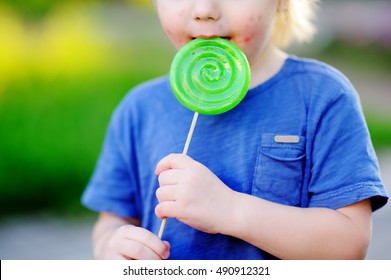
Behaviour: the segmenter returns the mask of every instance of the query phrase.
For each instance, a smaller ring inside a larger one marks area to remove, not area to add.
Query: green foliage
[[[124,3],[128,2],[131,3],[147,5],[147,1],[141,0],[112,0],[108,1],[102,0],[2,0],[3,3],[22,14],[26,19],[40,19],[48,15],[52,11],[61,5],[90,4],[98,3],[103,4],[109,2],[111,4],[120,3]]]
[[[0,212],[5,213],[9,211],[25,211],[50,207],[64,207],[69,200],[80,194],[82,186],[86,184],[103,137],[104,128],[108,121],[110,112],[125,91],[126,78],[109,81],[102,78],[96,82],[95,77],[91,77],[80,80],[56,79],[48,83],[36,78],[28,78],[21,84],[15,85],[8,91],[6,100],[3,100],[3,106],[0,112],[0,129],[2,136],[0,150],[2,157],[0,168],[0,194]],[[127,86],[131,87],[132,80]],[[116,86],[110,85],[112,81]]]
[[[40,18],[46,15],[53,9],[57,6],[66,2],[66,0],[50,0],[52,1],[46,0],[2,0],[2,2],[7,4],[7,5],[25,16],[27,18],[32,19]]]
[[[383,149],[389,149],[391,146],[391,118],[389,117],[381,117],[377,115],[368,113],[366,115],[366,119],[371,136],[374,145],[377,151],[381,151]]]
[[[10,88],[0,110],[0,129],[1,133],[0,150],[1,157],[0,168],[0,213],[27,211],[50,208],[55,209],[65,209],[78,203],[81,194],[91,174],[101,146],[107,124],[114,108],[128,90],[136,84],[151,77],[142,73],[124,73],[113,75],[106,73],[98,73],[78,79],[64,78],[58,78],[49,82],[30,77],[21,83]]]
[[[391,70],[391,48],[384,47],[368,42],[367,44],[359,45],[354,45],[348,42],[344,41],[334,41],[324,50],[317,56],[321,59],[328,60],[342,60],[346,64],[359,69],[367,69],[368,71],[372,70],[390,72]]]

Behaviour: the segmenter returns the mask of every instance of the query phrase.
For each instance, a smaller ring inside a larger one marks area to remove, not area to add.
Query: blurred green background
[[[161,30],[149,0],[108,1],[90,0],[1,0],[0,5],[0,217],[19,214],[30,214],[44,211],[64,215],[78,215],[87,211],[80,204],[80,196],[91,175],[101,147],[108,121],[113,110],[127,91],[140,82],[166,73],[175,52]],[[328,18],[318,21],[322,31],[313,44],[306,47],[293,46],[291,50],[294,54],[319,58],[337,67],[350,77],[350,73],[365,90],[367,77],[376,85],[389,80],[391,71],[391,32],[389,28],[375,38],[371,31],[361,30],[356,34],[344,29],[347,25]],[[380,89],[384,94],[376,95],[377,90],[371,86],[363,95],[364,108],[376,150],[380,152],[391,147],[391,120],[387,93],[388,89]],[[331,21],[337,25],[331,26],[324,23]],[[337,17],[335,11],[328,14]],[[375,79],[382,79],[378,84]]]

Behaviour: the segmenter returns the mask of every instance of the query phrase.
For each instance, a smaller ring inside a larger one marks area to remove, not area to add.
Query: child
[[[177,50],[194,38],[222,37],[237,44],[248,58],[252,73],[250,89],[242,102],[235,108],[221,115],[199,117],[187,157],[181,154],[193,114],[178,102],[171,91],[168,78],[163,77],[141,85],[128,94],[113,114],[102,152],[93,176],[83,196],[83,203],[88,207],[101,213],[93,232],[95,258],[111,259],[284,259],[364,259],[371,237],[371,213],[386,204],[388,197],[380,178],[378,165],[356,92],[350,83],[339,71],[319,62],[290,56],[280,49],[295,39],[302,41],[308,40],[314,31],[310,21],[315,4],[313,0],[185,0],[154,0],[154,4],[164,30]],[[163,217],[169,217],[162,241],[156,235]]]

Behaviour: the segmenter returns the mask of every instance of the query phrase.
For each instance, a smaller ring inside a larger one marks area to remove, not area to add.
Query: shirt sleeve
[[[109,212],[124,217],[130,217],[139,218],[140,214],[138,210],[137,194],[138,190],[137,170],[134,166],[134,151],[132,147],[132,138],[130,124],[130,117],[123,103],[116,110],[113,115],[107,130],[105,139],[102,150],[93,174],[82,196],[82,204],[92,210],[99,212]]]
[[[352,86],[340,86],[333,97],[326,104],[315,119],[317,123],[313,125],[313,132],[311,171],[311,176],[308,189],[309,193],[309,207],[324,207],[336,209],[370,198],[372,203],[373,212],[385,205],[388,199],[384,186],[381,181],[377,159],[366,124],[357,93]]]

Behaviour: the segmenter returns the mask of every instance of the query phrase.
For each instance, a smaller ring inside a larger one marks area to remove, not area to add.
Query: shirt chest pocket
[[[305,145],[305,137],[289,135],[263,134],[257,156],[255,168],[254,179],[252,189],[252,194],[270,201],[286,205],[296,206],[300,204],[300,199],[304,173]]]

